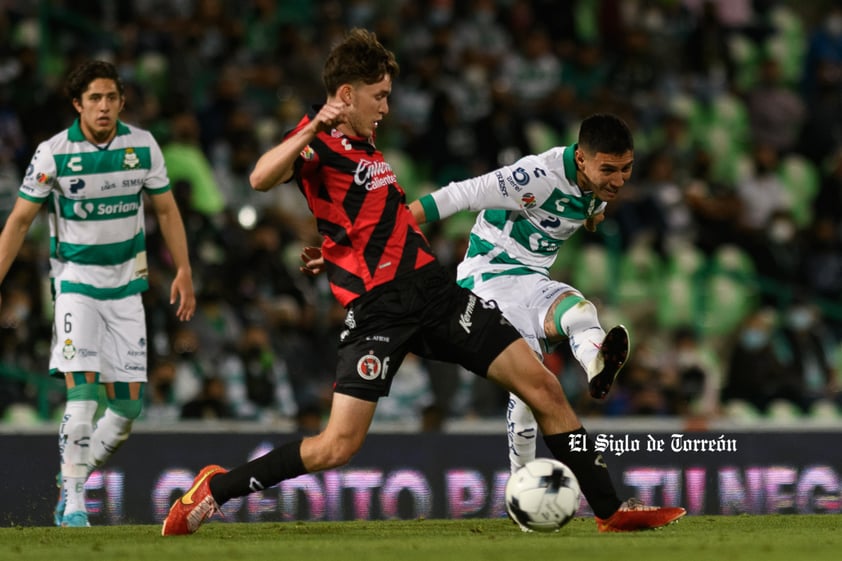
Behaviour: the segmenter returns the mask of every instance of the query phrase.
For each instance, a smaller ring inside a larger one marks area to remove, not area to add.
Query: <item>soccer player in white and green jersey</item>
[[[607,202],[614,199],[631,174],[634,160],[633,138],[630,129],[620,118],[609,114],[595,114],[581,122],[577,145],[553,148],[541,154],[525,156],[513,164],[475,178],[452,183],[412,203],[410,209],[419,223],[441,219],[463,210],[480,211],[470,234],[467,252],[457,271],[458,282],[488,301],[494,301],[538,355],[566,337],[572,352],[587,373],[590,393],[595,398],[603,400],[628,356],[629,340],[626,328],[619,324],[605,333],[599,322],[596,308],[576,288],[551,278],[549,272],[561,245],[583,226],[592,232],[603,219]],[[535,457],[537,429],[535,417],[524,402],[512,393],[507,412],[510,465],[512,472]]]
[[[21,185],[18,199],[0,235],[0,284],[6,276],[42,206],[47,206],[50,235],[50,273],[54,302],[54,324],[50,374],[65,378],[68,397],[59,432],[60,470],[62,489],[55,523],[67,527],[89,526],[84,489],[86,478],[128,438],[134,420],[140,415],[147,374],[147,333],[141,294],[148,286],[144,223],[144,198],[147,194],[176,269],[170,292],[170,303],[177,304],[176,315],[181,322],[192,318],[196,305],[184,226],[170,186],[160,148],[150,133],[117,120],[125,102],[123,85],[114,65],[101,61],[87,61],[67,76],[66,92],[79,116],[70,127],[38,145]],[[108,408],[95,424],[99,383],[104,385]]]

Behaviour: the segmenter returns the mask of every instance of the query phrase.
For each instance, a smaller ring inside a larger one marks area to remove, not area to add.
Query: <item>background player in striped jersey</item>
[[[631,174],[634,160],[633,136],[628,126],[618,116],[597,113],[582,121],[576,146],[554,148],[537,155],[528,155],[509,165],[475,178],[452,183],[412,203],[409,208],[419,223],[441,219],[463,210],[480,211],[470,234],[467,252],[457,271],[458,284],[472,290],[484,299],[495,302],[539,356],[551,346],[568,337],[571,351],[587,373],[590,393],[596,399],[604,398],[627,358],[629,347],[628,333],[622,325],[615,326],[606,334],[599,322],[596,308],[574,287],[550,278],[549,271],[562,244],[583,226],[592,232],[603,219],[607,202],[614,199]],[[538,426],[530,408],[512,392],[507,410],[510,467],[513,472],[535,457]]]
[[[288,478],[345,465],[364,443],[379,398],[388,395],[391,381],[407,353],[457,363],[519,395],[532,408],[550,452],[574,471],[603,531],[626,531],[663,526],[685,515],[683,507],[659,508],[624,502],[618,497],[602,457],[591,446],[571,447],[571,442],[585,441],[586,435],[555,376],[543,366],[529,346],[495,306],[456,284],[436,259],[406,205],[404,195],[391,168],[375,145],[375,131],[389,110],[388,100],[399,64],[369,31],[354,29],[332,48],[322,73],[327,97],[325,104],[313,108],[283,140],[260,157],[250,177],[253,188],[264,192],[294,178],[307,199],[323,239],[324,266],[335,297],[347,308],[344,332],[340,335],[338,368],[329,420],[321,434],[283,444],[268,453],[229,471],[215,464],[203,467],[186,493],[174,502],[161,529],[164,536],[192,533],[226,501],[271,487]]]
[[[66,380],[67,402],[59,433],[62,490],[55,515],[58,526],[89,526],[84,493],[85,482],[91,471],[101,465],[129,436],[133,421],[140,415],[147,374],[147,333],[141,293],[148,288],[143,195],[148,195],[176,269],[169,296],[179,320],[186,321],[193,316],[196,306],[184,226],[170,186],[160,148],[150,133],[117,120],[125,102],[123,85],[114,65],[101,61],[86,61],[68,76],[66,90],[78,115],[72,126],[38,145],[19,190],[18,198],[0,236],[0,283],[5,278],[42,206],[47,205],[51,241],[50,274],[54,299],[54,326],[50,373]],[[100,383],[105,386],[107,409],[94,425]]]

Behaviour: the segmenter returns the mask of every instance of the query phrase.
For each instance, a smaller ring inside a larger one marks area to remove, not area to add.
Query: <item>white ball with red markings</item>
[[[541,458],[529,462],[511,475],[507,482],[505,490],[505,503],[509,516],[524,529],[540,532],[556,532],[571,520],[578,509],[580,501],[580,487],[577,479],[568,466],[554,459]]]

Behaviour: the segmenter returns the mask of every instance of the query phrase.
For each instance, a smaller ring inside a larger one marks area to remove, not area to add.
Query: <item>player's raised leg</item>
[[[553,304],[544,321],[545,332],[551,341],[563,335],[568,338],[572,353],[587,374],[590,395],[597,399],[605,399],[614,381],[627,360],[629,352],[629,338],[627,329],[621,325],[615,326],[606,333],[601,327],[595,306],[575,291],[563,293]]]
[[[89,457],[88,474],[104,465],[107,460],[115,453],[130,436],[133,422],[141,415],[145,382],[114,382],[105,384],[107,407],[102,417],[98,419],[91,435],[91,450]]]
[[[591,396],[597,399],[604,399],[608,394],[616,378],[626,361],[629,353],[629,337],[627,329],[622,325],[617,325],[608,331],[599,347],[597,354],[588,364],[586,371],[588,378],[589,392]]]

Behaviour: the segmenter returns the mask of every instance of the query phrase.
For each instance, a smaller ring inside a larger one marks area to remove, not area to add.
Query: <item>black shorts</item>
[[[470,291],[459,286],[439,264],[433,264],[374,289],[356,299],[349,305],[344,330],[340,336],[335,391],[371,401],[388,395],[392,379],[407,353],[411,352],[421,357],[458,364],[481,376],[485,376],[492,361],[521,334],[505,319],[494,302],[486,302]]]

